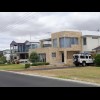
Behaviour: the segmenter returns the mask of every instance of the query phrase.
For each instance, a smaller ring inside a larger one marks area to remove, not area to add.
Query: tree
[[[6,57],[4,56],[0,56],[0,62],[1,64],[5,64],[7,61],[6,62]]]
[[[32,63],[37,62],[38,62],[39,58],[38,54],[36,52],[32,52],[30,55],[30,59],[29,59]]]

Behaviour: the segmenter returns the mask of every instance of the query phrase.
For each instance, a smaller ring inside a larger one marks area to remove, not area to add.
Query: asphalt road
[[[34,76],[23,75],[9,72],[6,72],[0,71],[0,87],[95,87],[95,85],[84,84],[76,82],[64,81],[63,80],[51,79],[42,77]]]

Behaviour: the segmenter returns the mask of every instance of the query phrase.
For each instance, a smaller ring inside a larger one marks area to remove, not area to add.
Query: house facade
[[[5,49],[7,50],[3,50],[3,55],[5,56],[7,61],[10,61],[10,52],[11,54],[10,49]]]
[[[28,55],[29,49],[37,48],[39,44],[39,42],[32,42],[26,41],[23,43],[18,43],[14,41],[12,41],[10,45],[10,49],[11,53],[10,56],[11,60],[17,59],[18,60],[27,60],[29,56]]]
[[[83,35],[82,38],[82,51],[85,52],[93,52],[93,49],[99,46],[100,46],[100,36],[96,35]]]
[[[61,31],[63,32],[59,32],[53,33],[51,34],[51,38],[42,40],[40,40],[40,47],[33,49],[29,49],[29,55],[34,51],[38,53],[39,56],[41,61],[45,62],[49,62],[51,64],[63,64],[72,65],[73,63],[73,54],[78,53],[82,51],[82,34],[81,32],[67,31]]]

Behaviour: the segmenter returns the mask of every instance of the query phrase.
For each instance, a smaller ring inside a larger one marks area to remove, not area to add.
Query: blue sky
[[[58,31],[62,31],[68,29],[85,30],[94,31],[98,31],[96,30],[100,29],[100,12],[0,12],[0,48],[1,50],[9,48],[9,45],[12,40],[14,40],[18,42],[24,42],[26,40],[30,40],[30,34],[31,36],[31,41],[39,41],[41,39],[50,37],[50,33]]]

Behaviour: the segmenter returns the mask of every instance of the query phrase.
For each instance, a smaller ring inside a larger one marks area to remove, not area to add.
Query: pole
[[[98,47],[99,45],[99,28],[98,30]]]
[[[32,49],[31,38],[31,32],[30,35],[30,45],[31,45],[30,49]]]

